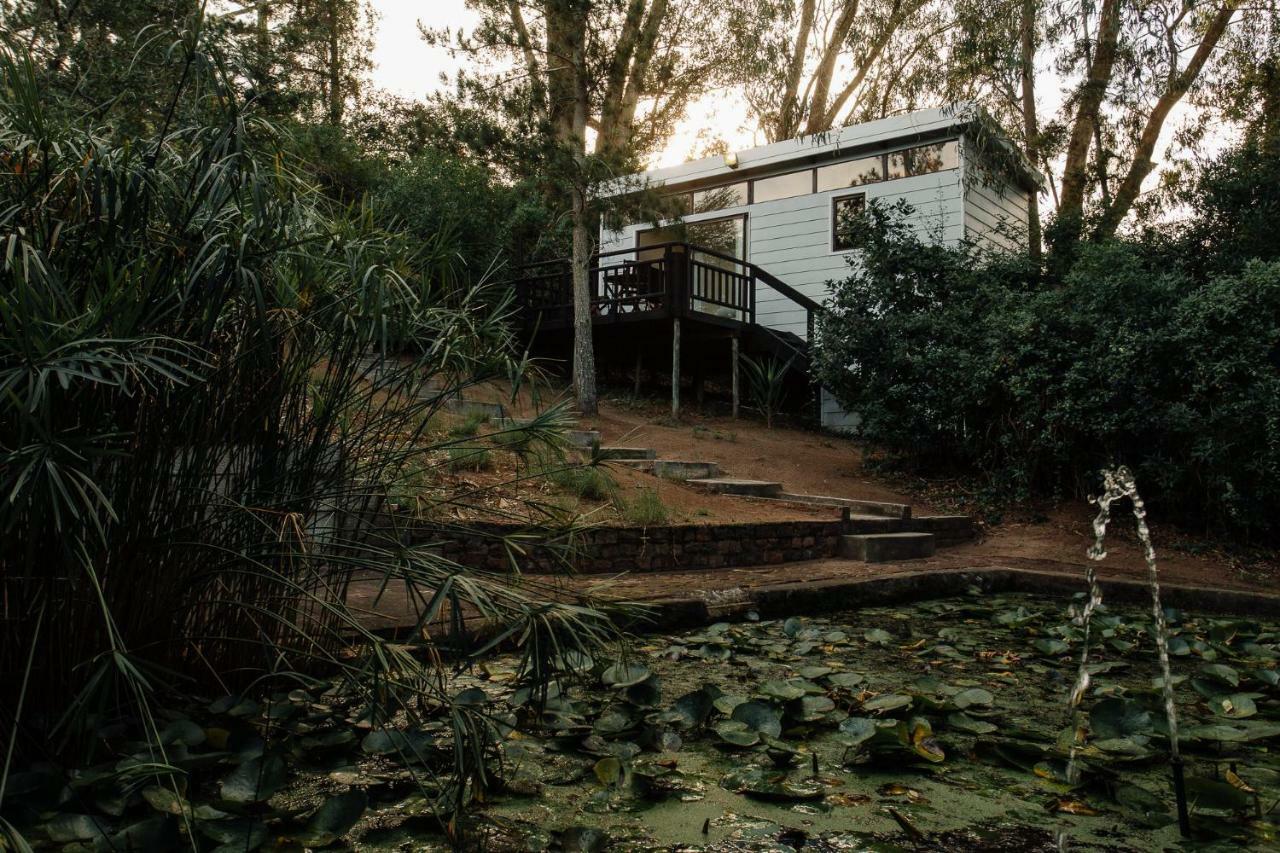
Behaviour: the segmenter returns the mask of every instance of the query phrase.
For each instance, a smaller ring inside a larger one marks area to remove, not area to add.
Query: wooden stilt
[[[680,416],[680,319],[676,317],[673,321],[672,356],[672,418],[677,421]]]
[[[740,396],[739,387],[739,338],[735,334],[731,339],[731,358],[732,362],[731,366],[732,380],[732,415],[733,419],[737,419],[739,415]]]
[[[633,397],[638,399],[641,391],[641,377],[643,349],[637,345],[634,380],[634,390]]]

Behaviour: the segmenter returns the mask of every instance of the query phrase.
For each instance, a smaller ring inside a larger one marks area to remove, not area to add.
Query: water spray
[[[1100,509],[1093,523],[1095,540],[1088,552],[1090,561],[1086,574],[1090,597],[1076,620],[1082,625],[1084,637],[1080,664],[1070,700],[1074,721],[1078,714],[1078,706],[1089,684],[1088,661],[1091,616],[1102,600],[1094,564],[1106,558],[1105,541],[1106,530],[1111,518],[1111,504],[1126,497],[1130,500],[1139,538],[1143,548],[1152,600],[1154,631],[1162,678],[1162,694],[1170,744],[1170,757],[1180,833],[1184,837],[1190,837],[1191,833],[1184,778],[1184,767],[1180,753],[1176,709],[1168,648],[1168,627],[1161,601],[1156,558],[1147,522],[1145,505],[1137,489],[1134,475],[1125,465],[1103,471],[1104,490],[1101,496],[1089,499]],[[1068,780],[1074,784],[1079,775],[1076,766],[1077,741],[1073,726],[1073,737],[1067,772]]]

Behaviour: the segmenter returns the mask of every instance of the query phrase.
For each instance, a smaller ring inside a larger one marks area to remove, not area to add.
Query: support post
[[[633,396],[636,400],[640,397],[641,387],[642,363],[643,348],[637,344],[634,380],[634,392]]]
[[[680,318],[676,316],[673,320],[672,357],[672,418],[677,421],[680,416]]]
[[[731,339],[731,349],[732,399],[732,418],[736,420],[739,416],[740,397],[739,372],[739,337],[735,334]]]

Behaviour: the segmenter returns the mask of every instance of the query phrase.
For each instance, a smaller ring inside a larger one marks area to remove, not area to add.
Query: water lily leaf
[[[593,774],[602,785],[611,786],[618,784],[621,779],[623,770],[622,762],[616,757],[611,756],[599,760],[593,767]]]
[[[560,833],[560,849],[568,853],[597,853],[606,849],[609,843],[609,836],[603,830],[587,827],[571,827]]]
[[[865,682],[866,678],[862,674],[855,672],[839,672],[830,674],[827,678],[827,682],[836,687],[844,689],[852,689]]]
[[[1159,796],[1140,786],[1128,784],[1121,784],[1116,786],[1113,792],[1113,798],[1125,811],[1144,825],[1153,828],[1163,826],[1172,822],[1173,818],[1170,813],[1168,804]]]
[[[1169,654],[1173,656],[1186,656],[1191,654],[1191,647],[1189,642],[1185,638],[1178,636],[1169,638],[1167,645],[1167,649]]]
[[[434,739],[429,733],[413,730],[381,729],[369,733],[361,742],[362,751],[370,755],[402,755],[409,761],[422,757],[431,746]]]
[[[675,701],[673,709],[679,717],[676,724],[685,728],[695,728],[703,724],[713,709],[715,700],[719,696],[713,695],[713,690],[708,687],[704,687],[684,695]]]
[[[204,743],[207,736],[204,728],[188,719],[181,719],[170,722],[160,733],[160,742],[167,746],[175,745],[198,746]]]
[[[1097,703],[1089,713],[1090,729],[1095,737],[1102,739],[1122,738],[1137,734],[1149,733],[1152,729],[1152,714],[1134,700],[1111,698]]]
[[[907,726],[907,732],[910,745],[917,755],[933,763],[939,763],[945,760],[945,754],[939,743],[934,739],[930,723],[925,718],[914,718]]]
[[[797,636],[804,626],[802,620],[797,617],[789,617],[783,624],[782,631],[785,636],[793,639]]]
[[[1193,809],[1232,812],[1242,811],[1252,807],[1253,801],[1251,796],[1226,782],[1204,777],[1192,776],[1185,779],[1185,787],[1188,799]]]
[[[309,820],[303,833],[298,835],[293,839],[308,847],[322,847],[335,843],[338,839],[347,834],[363,815],[368,805],[368,795],[363,789],[353,790],[328,798]]]
[[[112,836],[110,840],[110,850],[170,850],[179,848],[178,820],[174,817],[157,815],[128,825]]]
[[[489,704],[490,699],[484,690],[478,687],[473,687],[459,692],[453,699],[454,704],[465,706],[483,706]]]
[[[156,786],[151,786],[143,789],[141,793],[144,799],[156,810],[167,814],[180,815],[186,812],[190,812],[191,806],[184,798],[174,791],[166,787]]]
[[[794,681],[780,681],[775,680],[765,682],[760,686],[759,690],[762,695],[784,702],[800,698],[806,694],[805,688]]]
[[[630,704],[640,708],[654,708],[661,702],[661,680],[654,674],[642,682],[625,688],[624,697]]]
[[[911,705],[913,701],[911,696],[899,694],[886,693],[870,698],[862,704],[862,709],[869,712],[880,713],[907,707]]]
[[[222,780],[221,787],[221,796],[223,800],[235,803],[252,803],[265,801],[284,786],[287,776],[285,762],[278,756],[271,755],[261,758],[255,758],[243,763]]]
[[[1208,742],[1242,742],[1247,740],[1247,733],[1242,729],[1223,724],[1204,724],[1206,725],[1191,726],[1180,731],[1180,735],[1190,740]]]
[[[43,826],[51,841],[62,843],[103,838],[110,834],[110,826],[99,818],[87,815],[66,813],[57,815]]]
[[[593,726],[596,732],[606,736],[616,735],[629,730],[635,726],[635,719],[625,708],[614,706],[604,711],[596,720]]]
[[[805,696],[788,705],[788,712],[793,718],[803,722],[811,722],[821,719],[827,714],[834,710],[836,706],[833,700],[824,695]]]
[[[1234,719],[1241,719],[1251,717],[1257,714],[1257,708],[1252,695],[1242,693],[1226,695],[1218,695],[1208,702],[1210,708],[1216,715]]]
[[[266,839],[267,832],[264,821],[258,818],[234,818],[226,820],[200,821],[197,826],[201,834],[223,845],[233,846],[237,849],[249,851],[257,849]]]
[[[840,741],[850,747],[856,746],[869,740],[876,735],[877,731],[876,721],[872,719],[863,717],[849,717],[840,723],[838,729]]]
[[[1205,664],[1200,667],[1200,672],[1209,678],[1215,680],[1232,687],[1238,686],[1240,678],[1238,672],[1233,668],[1227,665],[1214,663],[1212,664]]]
[[[781,733],[781,715],[776,707],[760,701],[748,701],[735,707],[731,715],[731,720],[743,723],[752,730],[771,737],[778,737]]]
[[[984,707],[989,706],[994,702],[994,695],[982,688],[971,688],[961,691],[951,698],[956,707],[962,710],[976,706]]]
[[[714,699],[713,706],[716,711],[727,716],[732,714],[737,706],[746,702],[746,697],[735,695],[723,694]]]
[[[737,747],[749,747],[757,745],[760,741],[760,736],[758,732],[751,729],[744,723],[737,721],[729,720],[718,723],[715,727],[715,732],[724,742]]]
[[[789,778],[785,772],[773,772],[757,770],[752,770],[729,774],[721,783],[723,787],[761,801],[785,803],[821,800],[826,790],[821,783],[814,780],[804,779],[794,780]]]
[[[1267,685],[1274,687],[1280,685],[1280,673],[1273,669],[1259,669],[1253,671],[1252,675],[1257,679]]]
[[[880,646],[886,646],[892,643],[894,638],[890,633],[882,629],[877,628],[867,630],[864,634],[864,639],[868,642]]]
[[[817,679],[827,675],[833,672],[832,667],[813,665],[802,667],[797,671],[800,676],[806,679]]]
[[[634,662],[618,662],[606,669],[602,676],[603,683],[607,686],[617,688],[627,687],[638,684],[649,678],[650,672],[648,668],[642,664]]]
[[[1069,644],[1060,639],[1052,638],[1038,638],[1032,644],[1038,651],[1047,656],[1058,656],[1067,653],[1070,649]]]
[[[997,731],[997,726],[992,723],[972,717],[962,712],[953,712],[947,716],[947,725],[960,731],[978,735],[991,733]]]

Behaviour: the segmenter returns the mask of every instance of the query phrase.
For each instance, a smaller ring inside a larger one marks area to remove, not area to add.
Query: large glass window
[[[817,188],[818,192],[859,186],[883,180],[883,159],[880,155],[838,163],[817,168]]]
[[[853,246],[849,234],[854,220],[865,212],[866,198],[864,193],[848,195],[832,198],[832,250],[838,252],[851,250]]]
[[[753,192],[752,199],[753,203],[759,203],[813,193],[813,170],[807,170],[757,180],[753,182]]]
[[[958,144],[954,139],[942,142],[920,146],[890,153],[888,157],[888,175],[890,179],[926,174],[956,168],[958,164]]]
[[[745,181],[737,183],[694,192],[692,196],[692,212],[697,213],[708,212],[746,205],[748,201],[748,185]]]

